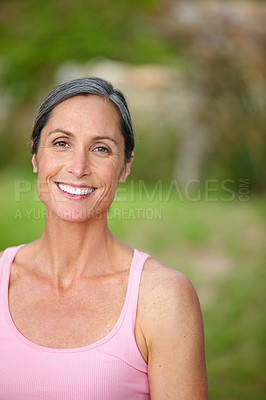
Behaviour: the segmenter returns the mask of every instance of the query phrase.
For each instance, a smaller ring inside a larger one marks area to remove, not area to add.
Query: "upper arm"
[[[157,286],[153,288],[153,298],[150,310],[152,316],[149,320],[146,329],[147,334],[146,338],[148,350],[148,372],[151,396],[151,400],[205,400],[208,398],[207,391],[207,380],[204,343],[204,335],[201,311],[197,295],[190,281],[183,275],[174,271],[168,272],[164,273]]]
[[[0,260],[2,256],[3,255],[4,251],[0,251]]]

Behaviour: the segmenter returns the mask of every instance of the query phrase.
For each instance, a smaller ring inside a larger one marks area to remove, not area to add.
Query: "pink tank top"
[[[109,334],[102,339],[88,346],[70,349],[59,349],[49,348],[35,344],[27,339],[18,331],[13,322],[9,311],[8,298],[8,288],[11,264],[20,246],[6,249],[0,261],[0,399],[7,400],[145,400],[150,399],[147,371],[147,366],[138,349],[135,339],[134,331],[137,307],[139,286],[143,265],[149,255],[135,250],[130,270],[126,298],[119,318],[116,324]]]

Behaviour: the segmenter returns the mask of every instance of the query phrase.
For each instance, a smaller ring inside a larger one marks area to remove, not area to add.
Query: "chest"
[[[63,348],[83,347],[93,343],[103,338],[113,329],[117,322],[121,313],[124,303],[126,295],[128,278],[128,273],[124,272],[112,277],[81,281],[76,287],[69,291],[64,293],[58,293],[45,285],[30,279],[25,279],[9,286],[9,309],[13,322],[22,335],[33,342],[46,347]]]

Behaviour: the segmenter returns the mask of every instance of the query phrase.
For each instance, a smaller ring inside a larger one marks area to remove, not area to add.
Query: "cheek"
[[[95,163],[93,166],[93,169],[98,176],[104,181],[107,183],[111,180],[116,181],[118,180],[122,169],[122,166],[118,163],[113,160],[109,159],[110,160],[104,160],[104,162]]]
[[[44,179],[48,178],[56,173],[60,168],[60,160],[55,157],[51,155],[47,154],[48,155],[41,155],[43,156],[39,159],[38,168],[38,176],[39,176],[43,179]]]
[[[51,188],[49,184],[49,182],[50,178],[54,177],[58,171],[58,162],[53,158],[55,157],[51,157],[47,156],[43,156],[39,158],[38,166],[37,189],[38,196],[40,200],[44,203],[48,203],[51,198]]]

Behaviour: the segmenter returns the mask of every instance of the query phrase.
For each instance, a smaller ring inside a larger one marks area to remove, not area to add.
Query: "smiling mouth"
[[[60,183],[56,183],[59,188],[60,189],[64,192],[70,194],[70,195],[85,196],[90,194],[96,190],[96,188],[90,187],[75,187],[65,184]]]

